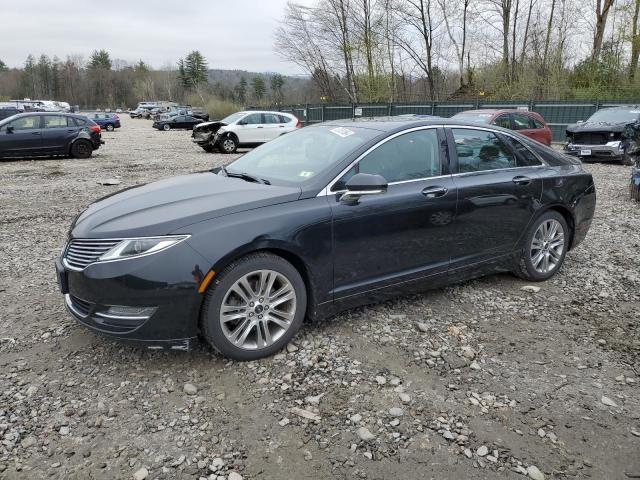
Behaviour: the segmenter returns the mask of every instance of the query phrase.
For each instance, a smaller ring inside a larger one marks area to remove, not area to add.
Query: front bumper
[[[564,152],[569,155],[577,156],[581,158],[617,159],[624,154],[624,146],[622,142],[618,141],[613,141],[606,144],[593,145],[569,143],[565,145]]]
[[[199,315],[202,299],[198,287],[208,268],[206,261],[184,241],[173,247],[153,255],[119,261],[92,263],[82,270],[75,270],[66,265],[62,259],[56,259],[57,277],[67,310],[82,324],[94,332],[124,340],[144,343],[150,348],[160,348],[187,349],[197,341]],[[112,314],[112,310],[132,309],[137,307],[146,311],[140,314]]]

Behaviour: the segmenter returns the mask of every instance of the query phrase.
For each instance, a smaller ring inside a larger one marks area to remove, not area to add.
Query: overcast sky
[[[69,54],[82,54],[86,59],[93,50],[104,48],[110,52],[112,59],[122,59],[133,63],[142,59],[157,69],[169,63],[173,64],[191,50],[198,49],[206,56],[210,68],[241,69],[252,71],[275,71],[288,74],[302,73],[298,67],[281,59],[273,50],[275,28],[283,14],[286,0],[115,0],[92,2],[73,0],[0,0],[0,22],[3,40],[0,49],[0,58],[11,67],[22,66],[29,52],[37,57],[42,53],[63,59]],[[312,0],[296,0],[300,3],[309,4]]]

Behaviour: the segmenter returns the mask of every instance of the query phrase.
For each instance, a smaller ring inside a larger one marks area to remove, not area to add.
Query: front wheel
[[[236,139],[233,136],[229,135],[225,137],[220,141],[220,145],[222,152],[229,154],[235,153],[238,147]]]
[[[542,281],[546,280],[555,274],[563,263],[569,246],[570,231],[566,221],[562,215],[555,211],[546,211],[531,226],[527,233],[524,246],[521,252],[518,265],[514,273],[521,278],[531,281]]]
[[[172,127],[168,124],[164,124],[163,126],[163,130],[165,131],[169,131],[171,128]]]
[[[105,127],[106,130],[110,132],[113,132],[115,128],[114,125],[110,124],[107,124]]]
[[[72,144],[70,151],[72,157],[82,159],[91,157],[93,150],[93,148],[90,142],[86,140],[78,140]]]
[[[213,286],[207,292],[201,316],[201,326],[203,335],[210,344],[224,355],[232,359],[245,361],[258,359],[273,354],[285,346],[300,328],[305,315],[307,298],[305,284],[300,274],[289,262],[278,256],[266,253],[255,253],[242,258],[229,265],[216,279]]]

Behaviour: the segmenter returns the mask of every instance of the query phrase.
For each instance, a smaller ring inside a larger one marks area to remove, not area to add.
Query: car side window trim
[[[432,129],[441,129],[443,125],[430,125],[426,126],[416,127],[400,131],[383,139],[368,149],[354,160],[327,184],[317,195],[317,197],[332,195],[338,193],[343,192],[346,190],[334,191],[330,190],[344,175],[370,153],[387,142],[402,135],[416,131]],[[388,183],[388,185],[393,185],[413,182],[422,181],[435,178],[448,177],[449,173],[445,175],[434,176],[415,179],[411,179]],[[441,173],[443,170],[444,163],[446,159],[442,157],[443,154],[440,148],[438,148],[441,162],[440,161]],[[438,134],[438,142],[440,142],[440,137]]]

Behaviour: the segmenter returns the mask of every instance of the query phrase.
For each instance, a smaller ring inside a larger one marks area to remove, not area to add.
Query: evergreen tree
[[[8,66],[0,59],[0,72],[5,72],[9,70]]]
[[[278,103],[282,102],[283,94],[282,90],[285,82],[284,78],[281,74],[277,73],[272,75],[270,81],[270,85],[273,97],[275,102]]]
[[[259,102],[264,98],[266,91],[265,81],[262,76],[257,76],[252,79],[251,83],[254,97]]]
[[[90,58],[88,66],[89,70],[111,70],[112,66],[112,62],[109,54],[106,50],[103,49],[99,50],[94,50]]]
[[[196,50],[189,53],[184,60],[184,70],[190,85],[197,88],[200,85],[208,83],[208,68],[207,63],[203,55],[198,51]]]
[[[242,104],[246,103],[247,86],[247,82],[244,76],[242,76],[239,82],[234,89],[234,93],[236,101]]]

